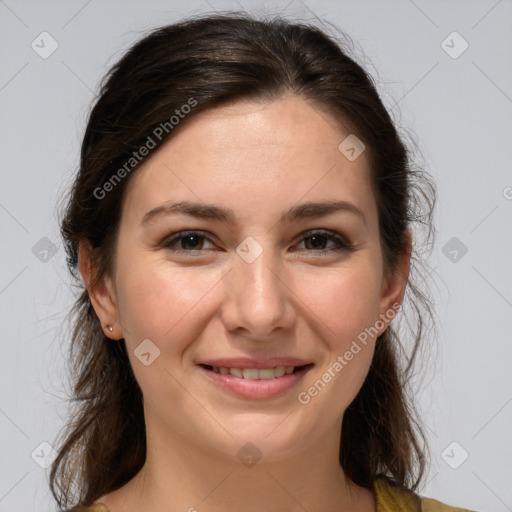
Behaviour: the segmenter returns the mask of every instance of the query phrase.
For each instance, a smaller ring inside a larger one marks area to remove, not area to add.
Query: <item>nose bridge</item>
[[[268,244],[245,239],[237,249],[231,280],[229,293],[230,301],[225,320],[231,329],[244,328],[256,336],[265,336],[278,326],[283,327],[291,321],[291,310],[288,301],[288,289],[283,282],[283,278],[279,274],[283,271],[279,258]]]

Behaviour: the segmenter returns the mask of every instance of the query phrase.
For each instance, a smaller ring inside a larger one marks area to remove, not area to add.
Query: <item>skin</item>
[[[227,510],[266,511],[376,511],[372,491],[355,486],[343,473],[338,460],[342,415],[362,386],[373,355],[376,338],[369,339],[367,344],[308,405],[299,404],[297,394],[310,388],[359,335],[403,299],[409,264],[409,250],[403,255],[394,274],[384,272],[377,213],[366,154],[350,162],[337,148],[349,133],[343,131],[327,113],[298,96],[289,95],[272,102],[240,102],[203,112],[191,119],[134,174],[124,200],[113,271],[89,291],[94,308],[113,343],[124,337],[136,378],[143,392],[147,439],[147,461],[141,471],[123,487],[98,499],[113,512],[140,510],[218,512]],[[208,380],[196,364],[200,360],[223,357],[269,357],[278,355],[301,357],[315,365],[293,389],[272,399],[253,400],[234,396]],[[237,223],[194,218],[184,214],[159,216],[145,226],[140,224],[146,212],[168,201],[197,201],[232,209]],[[291,223],[279,221],[282,212],[299,203],[341,199],[359,208],[365,217],[344,211]],[[161,243],[170,235],[188,229],[208,232],[194,248],[181,241],[173,245],[190,252],[179,255]],[[323,239],[317,247],[303,234],[310,230],[332,230],[349,240],[353,248],[334,251],[337,243]],[[160,349],[160,356],[145,367],[133,353],[144,339],[149,339]],[[260,257],[248,264],[235,250],[248,237],[254,238],[262,249]],[[264,456],[249,469],[236,457],[239,450],[250,441]],[[80,248],[80,271],[88,284],[94,270],[85,243]],[[378,337],[391,320],[385,319]]]

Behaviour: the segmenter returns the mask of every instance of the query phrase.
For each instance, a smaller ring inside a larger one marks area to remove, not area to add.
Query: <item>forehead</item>
[[[340,199],[352,202],[371,217],[375,212],[368,161],[364,152],[352,162],[339,149],[340,144],[350,135],[330,113],[293,94],[275,101],[244,101],[208,110],[196,115],[185,123],[183,127],[138,169],[132,179],[125,198],[126,214],[140,217],[149,209],[167,201],[187,199],[215,204],[219,203],[244,215],[271,216],[298,202],[331,199]]]

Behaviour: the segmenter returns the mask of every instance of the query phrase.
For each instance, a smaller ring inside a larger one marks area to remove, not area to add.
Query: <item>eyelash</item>
[[[331,241],[337,244],[336,248],[316,250],[306,250],[306,252],[312,253],[318,255],[326,255],[333,252],[348,251],[353,251],[353,246],[349,241],[342,237],[341,237],[335,232],[324,230],[313,230],[304,233],[300,241],[317,236],[324,237],[329,241]],[[204,232],[198,231],[183,231],[174,234],[164,240],[162,244],[163,247],[177,253],[201,253],[205,251],[200,249],[196,250],[176,249],[171,246],[180,240],[190,236],[196,236],[207,240],[213,243]]]

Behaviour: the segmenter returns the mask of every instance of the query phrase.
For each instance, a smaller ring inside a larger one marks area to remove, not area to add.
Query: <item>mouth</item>
[[[223,390],[231,394],[248,399],[266,399],[283,395],[297,385],[312,368],[314,363],[296,366],[288,365],[273,366],[265,368],[216,366],[208,364],[199,364],[197,365],[208,379]]]
[[[271,380],[300,371],[308,366],[312,366],[312,364],[297,366],[280,366],[268,368],[230,368],[228,367],[199,364],[204,368],[215,373],[225,375],[230,375],[236,378],[251,380]]]

